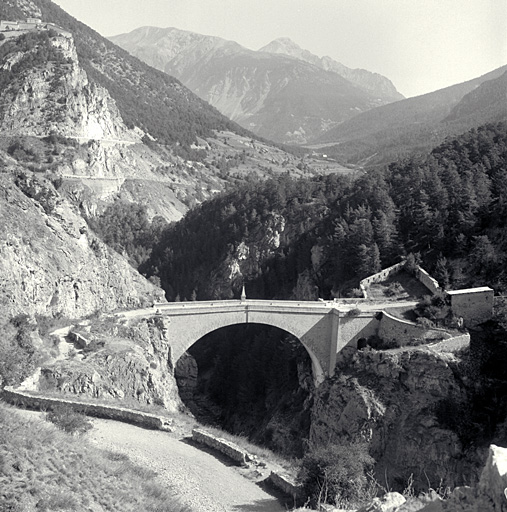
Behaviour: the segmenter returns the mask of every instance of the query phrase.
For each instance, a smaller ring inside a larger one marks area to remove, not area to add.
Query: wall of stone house
[[[465,326],[470,327],[484,322],[492,318],[493,313],[494,291],[486,287],[473,289],[463,290],[456,290],[448,293],[448,297],[450,297],[451,307],[455,315],[463,318]]]

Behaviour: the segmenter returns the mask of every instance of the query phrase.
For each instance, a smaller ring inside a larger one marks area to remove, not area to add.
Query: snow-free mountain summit
[[[172,28],[141,27],[129,33],[111,37],[112,41],[150,65],[176,77],[199,96],[207,101],[225,115],[256,134],[279,142],[292,143],[304,143],[314,139],[327,130],[360,113],[403,98],[388,79],[380,75],[363,70],[351,69],[327,57],[320,58],[301,48],[289,39],[277,39],[258,51],[252,51],[232,41]]]

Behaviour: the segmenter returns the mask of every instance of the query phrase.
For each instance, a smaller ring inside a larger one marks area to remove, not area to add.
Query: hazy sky
[[[54,0],[65,10],[103,35],[108,36],[128,32],[140,26],[174,27],[233,40],[251,49],[258,49],[277,37],[289,37],[302,47],[320,56],[327,55],[352,68],[358,67],[377,72],[389,77],[401,93],[408,97],[432,91],[479,76],[507,63],[507,0],[84,0]]]

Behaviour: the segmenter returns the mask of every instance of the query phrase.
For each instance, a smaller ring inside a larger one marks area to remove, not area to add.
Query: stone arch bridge
[[[238,300],[161,303],[155,304],[154,308],[121,313],[128,317],[151,316],[161,316],[170,322],[166,334],[171,346],[171,358],[173,364],[197,341],[208,333],[227,326],[252,323],[273,326],[293,335],[303,344],[311,359],[315,384],[319,385],[325,377],[333,375],[338,352],[348,346],[357,348],[357,340],[378,333],[380,324],[378,312],[383,309],[381,304],[364,303],[357,309],[358,303],[356,299],[333,301],[277,301],[244,299]],[[400,306],[399,302],[390,306]]]

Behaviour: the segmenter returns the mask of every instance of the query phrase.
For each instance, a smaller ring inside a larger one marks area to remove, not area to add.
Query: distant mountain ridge
[[[320,57],[302,48],[289,38],[278,38],[260,49],[259,51],[290,56],[310,63],[327,71],[331,71],[341,76],[356,85],[374,94],[379,95],[383,100],[397,101],[405,98],[398,92],[392,82],[387,78],[380,74],[371,72],[363,69],[351,69],[328,56]]]
[[[482,124],[507,120],[507,65],[474,79],[419,96],[398,101],[361,114],[328,131],[318,141],[321,148],[323,143],[329,143],[325,151],[341,161],[364,165],[387,163],[415,152],[426,152],[443,141],[447,136],[455,136]]]
[[[317,137],[330,128],[360,113],[380,105],[402,98],[390,81],[372,73],[361,70],[351,70],[344,66],[340,74],[338,62],[322,60],[303,50],[293,43],[284,45],[272,43],[259,51],[250,50],[232,41],[171,28],[141,27],[127,34],[115,36],[109,39],[148,64],[176,77],[199,96],[207,101],[225,115],[260,136],[283,143],[304,143]],[[298,57],[298,47],[302,57]]]

